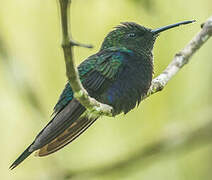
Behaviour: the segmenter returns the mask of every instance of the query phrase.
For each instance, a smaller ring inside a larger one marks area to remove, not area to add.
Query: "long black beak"
[[[189,24],[195,22],[195,20],[192,20],[188,21],[183,21],[175,24],[169,25],[162,27],[152,30],[152,33],[157,34],[159,33],[167,30],[181,25]]]

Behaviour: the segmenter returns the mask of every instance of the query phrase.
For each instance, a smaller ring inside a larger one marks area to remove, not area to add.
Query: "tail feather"
[[[77,100],[73,99],[66,107],[57,114],[55,116],[37,136],[31,145],[18,157],[10,167],[11,170],[18,166],[21,162],[25,160],[29,155],[35,151],[37,151],[37,155],[40,156],[45,156],[54,152],[62,148],[71,142],[81,134],[96,121],[97,117],[92,119],[82,115],[86,110]]]
[[[48,144],[43,147],[37,151],[36,152],[36,156],[40,156],[40,157],[48,155],[57,151],[73,141],[74,140],[79,136],[94,123],[97,119],[98,118],[92,119],[90,119],[86,117],[82,117],[84,118],[80,118],[73,123],[69,128],[52,141]]]
[[[32,152],[29,151],[29,149],[31,145],[15,160],[9,168],[11,170],[18,166],[21,162],[25,160]]]

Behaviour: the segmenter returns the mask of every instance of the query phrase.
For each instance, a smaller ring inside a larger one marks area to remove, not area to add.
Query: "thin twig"
[[[69,17],[71,0],[59,0],[61,16],[62,34],[63,39],[62,41],[62,45],[64,53],[65,60],[66,66],[66,74],[73,90],[74,92],[74,96],[88,111],[92,112],[91,114],[95,116],[102,116],[100,115],[112,116],[112,109],[109,105],[103,104],[90,97],[87,92],[83,87],[80,81],[78,71],[75,65],[73,53],[73,46],[78,46],[91,48],[91,45],[85,45],[77,42],[73,40],[70,31]]]

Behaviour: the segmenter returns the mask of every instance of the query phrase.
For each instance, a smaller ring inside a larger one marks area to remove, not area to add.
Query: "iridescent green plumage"
[[[137,101],[132,98],[133,103],[129,101],[128,104],[133,104],[132,109],[136,103],[136,102],[140,102],[141,96],[145,94],[150,84],[152,77],[152,50],[155,39],[157,35],[152,34],[151,29],[146,28],[135,23],[124,23],[121,25],[117,26],[115,30],[110,32],[104,40],[99,52],[85,60],[78,68],[80,77],[82,82],[84,86],[88,91],[91,96],[104,103],[111,105],[116,104],[117,110],[115,109],[114,114],[118,114],[122,111],[126,113],[132,108],[127,107],[122,107],[124,100],[121,100],[123,97],[119,94],[125,94],[125,92],[109,93],[103,92],[108,88],[107,83],[113,89],[112,85],[108,81],[115,78],[121,70],[127,66],[135,67],[135,74],[130,77],[137,81],[139,90],[130,90],[135,93]],[[64,107],[62,105],[68,103],[71,95],[73,99],[73,94],[70,90],[70,85],[67,84],[66,87],[54,109],[56,113],[57,112]],[[140,80],[144,81],[148,81],[146,87],[139,87],[145,83],[140,83]],[[136,79],[136,69],[139,70],[139,80]],[[101,86],[102,82],[106,82],[104,86],[99,89],[97,85]],[[97,88],[98,88],[98,92],[92,92]],[[117,102],[117,97],[119,98],[121,103]],[[145,72],[148,71],[148,73],[141,73],[141,71]],[[133,85],[136,86],[136,81]],[[118,88],[120,87],[116,87],[116,92]],[[125,83],[127,80],[125,77]],[[127,99],[129,97],[124,97]],[[114,98],[116,101],[113,101]]]
[[[102,94],[100,93],[107,87],[105,87],[107,83],[105,82],[113,81],[114,81],[118,72],[122,70],[124,62],[123,61],[127,53],[129,55],[133,53],[132,51],[125,48],[120,48],[112,47],[105,50],[102,50],[101,53],[98,53],[90,57],[81,63],[78,69],[81,81],[82,81],[83,85],[88,91],[90,95],[96,97],[94,98],[98,98],[98,94]],[[68,82],[63,92],[60,97],[60,98],[54,109],[55,113],[58,113],[73,97],[73,93],[71,89],[71,87]],[[103,88],[102,85],[104,82],[106,83],[105,84]],[[95,91],[99,91],[95,94],[91,94],[95,93]]]

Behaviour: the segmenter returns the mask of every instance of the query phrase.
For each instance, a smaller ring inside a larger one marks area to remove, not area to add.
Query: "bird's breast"
[[[118,74],[116,79],[102,95],[101,98],[103,102],[108,104],[112,106],[114,109],[114,115],[122,112],[126,113],[128,112],[135,107],[137,103],[140,103],[142,96],[144,96],[147,92],[151,84],[152,78],[152,72],[153,74],[152,65],[149,63],[144,64],[140,63],[142,64],[138,64],[132,65],[134,64],[124,66],[121,72]]]

